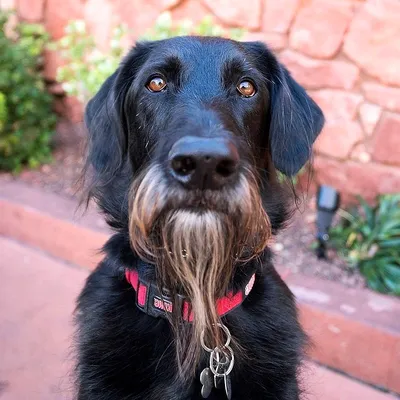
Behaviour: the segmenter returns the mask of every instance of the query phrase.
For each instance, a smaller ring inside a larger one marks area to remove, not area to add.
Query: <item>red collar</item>
[[[161,295],[157,287],[154,283],[150,283],[140,279],[137,270],[126,269],[125,273],[126,279],[132,286],[136,292],[136,304],[138,308],[149,315],[156,317],[165,316],[165,312],[172,313],[174,305],[167,295]],[[255,280],[255,274],[253,274],[243,289],[235,293],[233,291],[229,292],[226,296],[217,300],[217,311],[220,316],[223,316],[230,312],[241,304],[252,290]],[[190,303],[182,297],[178,303],[178,307],[182,310],[182,314],[183,320],[190,322],[193,321],[193,313],[191,310]]]

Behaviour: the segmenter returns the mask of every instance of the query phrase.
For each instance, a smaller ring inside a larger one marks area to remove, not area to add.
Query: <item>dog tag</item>
[[[232,395],[231,380],[229,376],[230,375],[224,375],[224,380],[225,392],[228,400],[231,400]]]
[[[214,386],[217,390],[219,388],[220,384],[220,382],[221,378],[216,375],[214,375]]]
[[[204,331],[203,331],[200,339],[203,349],[210,353],[209,368],[205,368],[200,375],[200,381],[202,384],[201,394],[203,398],[207,398],[211,393],[213,386],[218,389],[221,384],[222,378],[224,381],[224,388],[228,400],[232,398],[231,380],[229,376],[234,366],[235,357],[232,349],[229,345],[231,340],[231,335],[227,327],[222,324],[217,324],[226,334],[227,338],[223,347],[216,347],[213,349],[205,345],[204,340]]]
[[[214,368],[215,368],[214,379],[214,386],[217,390],[219,388],[222,380],[222,376],[226,371],[228,363],[229,365],[229,360],[226,356],[225,353],[219,350],[220,349],[214,349],[218,351],[211,353],[211,359],[210,361]],[[215,360],[215,366],[214,364],[213,360],[214,362]],[[212,369],[211,372],[213,372]]]
[[[214,374],[214,387],[217,389],[218,388],[219,378],[218,376]],[[219,353],[217,353],[216,360],[218,364],[219,362]],[[216,370],[218,373],[219,366],[218,366]],[[212,353],[211,356],[209,357],[212,357]],[[211,361],[212,363],[212,360]]]
[[[203,398],[208,398],[212,390],[213,386],[213,375],[210,369],[206,368],[201,372],[200,377],[200,381],[202,385],[201,394]]]

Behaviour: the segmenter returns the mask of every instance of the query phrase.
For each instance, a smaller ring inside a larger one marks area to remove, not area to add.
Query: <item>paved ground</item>
[[[11,240],[0,237],[0,400],[67,400],[72,398],[71,381],[67,375],[71,369],[70,354],[71,332],[71,317],[75,299],[87,275],[87,271],[69,265]],[[394,400],[395,397],[380,392],[329,370],[309,364],[304,374],[307,400]]]

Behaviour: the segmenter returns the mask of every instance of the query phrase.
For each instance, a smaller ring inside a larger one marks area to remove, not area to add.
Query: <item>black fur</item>
[[[137,258],[129,245],[128,222],[128,194],[131,182],[141,168],[155,161],[165,166],[170,145],[189,132],[204,136],[227,135],[235,139],[244,166],[250,165],[259,172],[261,194],[275,234],[289,217],[288,195],[276,180],[276,169],[289,176],[296,173],[310,157],[312,144],[323,126],[322,112],[262,43],[239,43],[223,39],[186,37],[157,42],[140,43],[126,57],[119,68],[105,83],[86,108],[86,122],[90,136],[88,166],[90,170],[89,196],[96,200],[115,232],[104,248],[105,259],[90,276],[79,299],[76,315],[78,328],[77,395],[78,400],[112,400],[159,399],[178,400],[201,399],[198,375],[185,387],[176,377],[177,370],[173,338],[167,319],[155,319],[139,311],[135,305],[134,289],[125,281],[124,268],[136,266]],[[245,267],[258,271],[255,287],[243,304],[222,319],[248,356],[237,359],[232,374],[233,400],[246,399],[296,400],[300,398],[298,375],[305,338],[298,321],[294,298],[274,269],[270,250],[266,249],[261,257]],[[168,82],[168,91],[152,94],[144,87],[154,73],[162,73]],[[258,90],[253,98],[241,98],[235,88],[243,77],[251,79]],[[225,399],[224,391],[213,391],[209,399]],[[206,366],[205,358],[198,367],[198,373]],[[149,273],[155,268],[148,265]]]

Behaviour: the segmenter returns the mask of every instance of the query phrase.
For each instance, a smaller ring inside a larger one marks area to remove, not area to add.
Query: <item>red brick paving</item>
[[[70,354],[71,336],[72,332],[71,319],[75,299],[87,275],[87,271],[71,266],[48,256],[37,250],[32,249],[0,236],[1,259],[0,264],[0,400],[68,400],[72,398],[71,379],[67,376],[71,369]],[[305,398],[309,400],[394,400],[393,396],[376,391],[370,387],[328,370],[308,363],[303,374],[306,391]]]
[[[304,400],[394,400],[397,398],[389,394],[378,391],[357,381],[355,381],[347,377],[322,367],[320,367],[310,363],[307,367],[307,369],[303,376],[305,383],[304,387],[305,391]]]
[[[0,380],[4,389],[0,392],[0,400],[62,400],[71,398],[71,384],[67,374],[71,369],[68,359],[71,340],[71,317],[74,306],[74,301],[87,275],[86,271],[68,266],[45,255],[38,251],[29,249],[7,239],[0,238],[1,259],[0,264]]]

